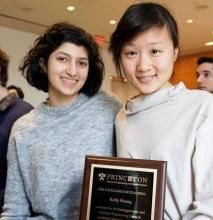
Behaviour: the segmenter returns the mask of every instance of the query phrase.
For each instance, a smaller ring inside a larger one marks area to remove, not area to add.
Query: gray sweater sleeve
[[[29,203],[27,198],[26,195],[20,169],[18,161],[15,141],[13,138],[10,140],[10,144],[8,150],[8,156],[9,154],[8,161],[8,168],[7,183],[9,187],[6,188],[5,196],[6,195],[14,195],[7,198],[8,203],[6,204],[4,208],[5,210],[4,217],[1,217],[1,220],[11,219],[12,220],[22,220],[26,219],[26,217],[30,215],[29,207]],[[7,212],[8,208],[7,204],[9,204],[9,209],[17,210],[16,211],[16,216],[7,216]]]

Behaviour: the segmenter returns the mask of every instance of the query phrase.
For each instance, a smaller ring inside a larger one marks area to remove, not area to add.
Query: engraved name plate
[[[84,182],[82,192],[81,207],[80,220],[124,220],[129,219],[152,220],[163,220],[164,208],[165,187],[166,175],[166,161],[143,160],[139,159],[130,159],[124,158],[108,157],[86,156],[84,174]]]

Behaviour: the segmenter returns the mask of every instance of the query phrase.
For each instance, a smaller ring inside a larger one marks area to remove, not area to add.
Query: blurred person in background
[[[200,57],[197,61],[197,68],[196,72],[198,87],[198,89],[208,91],[208,92],[213,93],[213,57]]]
[[[7,172],[7,162],[6,157],[8,145],[9,137],[12,126],[15,121],[23,115],[30,111],[30,110],[34,108],[28,103],[19,98],[15,95],[14,94],[10,94],[7,89],[6,86],[8,79],[8,70],[9,58],[7,54],[2,50],[0,48],[0,213],[1,213],[4,200],[4,195],[5,187]]]
[[[12,93],[13,95],[13,93],[18,97],[22,99],[24,99],[24,93],[22,89],[21,88],[14,85],[11,85],[7,87],[8,90],[10,94]]]

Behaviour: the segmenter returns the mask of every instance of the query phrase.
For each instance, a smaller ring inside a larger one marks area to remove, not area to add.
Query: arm
[[[195,150],[194,155],[192,161],[194,181],[194,188],[193,186],[194,194],[193,208],[184,215],[183,219],[204,220],[208,220],[213,219],[213,106],[212,102],[208,106],[205,114],[197,131],[197,135],[195,143]]]
[[[12,135],[8,148],[8,168],[7,179],[5,195],[5,202],[3,208],[3,212],[1,216],[1,220],[24,220],[28,217],[30,216],[29,203],[24,186],[24,185],[19,164],[17,152],[15,139]]]

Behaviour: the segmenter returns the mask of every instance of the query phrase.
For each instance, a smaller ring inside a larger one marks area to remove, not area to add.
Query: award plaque
[[[167,162],[165,161],[146,160],[138,159],[133,159],[110,157],[86,156],[84,172],[84,179],[82,191],[81,205],[80,220],[128,220],[132,219],[147,220],[163,220],[166,176],[166,168]]]

